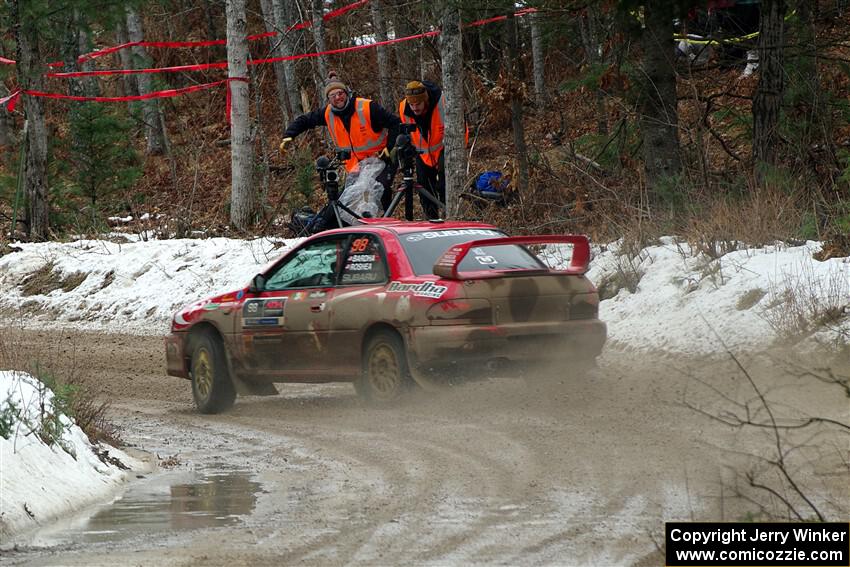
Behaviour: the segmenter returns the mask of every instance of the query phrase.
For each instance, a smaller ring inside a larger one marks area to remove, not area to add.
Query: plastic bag
[[[377,158],[370,157],[363,160],[359,163],[359,169],[348,173],[345,183],[345,187],[339,198],[339,202],[361,216],[379,217],[382,213],[381,206],[381,197],[385,187],[376,179],[382,172],[386,166],[385,162]],[[340,216],[343,222],[350,225],[354,223],[356,219],[344,210],[340,210]]]

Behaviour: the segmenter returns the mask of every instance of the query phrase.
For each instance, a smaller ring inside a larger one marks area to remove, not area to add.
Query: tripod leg
[[[338,209],[341,209],[356,219],[358,219],[362,218],[362,216],[349,208],[345,205],[341,203],[337,202],[335,204]]]
[[[333,200],[330,204],[338,227],[343,227],[342,219],[341,219],[339,211],[339,206],[337,202]]]
[[[405,201],[405,216],[406,220],[411,221],[413,220],[413,192],[414,186],[412,178],[405,178],[405,187],[404,191]]]
[[[403,192],[397,192],[394,196],[390,204],[385,211],[382,216],[385,217],[391,217],[400,202],[400,201],[403,196]]]
[[[419,195],[423,197],[433,204],[437,206],[443,213],[445,216],[445,204],[440,201],[429,191],[420,186],[417,186],[416,189]]]

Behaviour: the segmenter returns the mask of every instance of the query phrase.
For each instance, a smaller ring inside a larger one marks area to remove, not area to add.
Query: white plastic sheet
[[[359,163],[359,170],[350,173],[346,176],[345,187],[338,201],[362,217],[365,213],[373,217],[379,217],[382,213],[380,200],[384,188],[377,178],[387,165],[379,158],[367,158]],[[356,221],[351,215],[343,210],[339,210],[341,218],[346,224],[352,224]]]

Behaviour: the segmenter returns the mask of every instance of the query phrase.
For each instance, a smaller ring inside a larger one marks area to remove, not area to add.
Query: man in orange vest
[[[285,154],[288,147],[296,136],[308,130],[323,126],[327,127],[331,139],[337,151],[346,149],[352,155],[345,163],[346,172],[351,172],[357,169],[359,162],[369,157],[387,156],[395,141],[400,121],[398,117],[392,114],[377,103],[368,99],[357,97],[338,77],[335,72],[330,71],[323,95],[329,103],[320,109],[298,116],[287,127],[280,147],[281,153]],[[392,198],[391,181],[396,169],[393,166],[388,165],[377,179],[385,188],[381,199],[382,207],[386,209]]]
[[[399,115],[403,124],[415,124],[416,128],[411,134],[411,143],[419,152],[416,159],[416,181],[445,204],[445,176],[443,140],[445,130],[443,105],[440,88],[431,82],[414,80],[406,84],[405,97],[399,104]],[[420,202],[427,218],[437,218],[439,214],[438,206],[420,195]]]

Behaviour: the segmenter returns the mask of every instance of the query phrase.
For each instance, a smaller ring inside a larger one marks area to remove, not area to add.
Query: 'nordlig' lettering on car
[[[445,286],[437,285],[431,282],[427,282],[415,284],[406,284],[394,281],[389,284],[386,292],[398,292],[402,293],[409,292],[416,296],[435,298],[439,298],[449,289]]]

